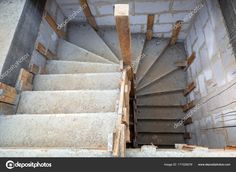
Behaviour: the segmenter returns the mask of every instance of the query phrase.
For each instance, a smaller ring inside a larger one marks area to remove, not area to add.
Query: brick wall
[[[233,105],[236,99],[235,92],[236,90],[234,86],[236,67],[235,58],[231,47],[229,43],[229,37],[223,16],[219,4],[217,0],[204,0],[204,5],[195,17],[190,29],[190,31],[186,38],[185,43],[186,49],[189,56],[194,50],[196,53],[196,58],[194,62],[188,70],[188,76],[189,82],[195,80],[197,84],[197,88],[189,96],[189,101],[194,100],[198,100],[198,103],[204,104],[191,116],[195,122],[187,127],[192,134],[191,144],[196,144],[206,146],[213,148],[219,148],[229,144],[236,144],[236,129],[231,126],[236,126],[236,116],[234,112],[236,109]]]

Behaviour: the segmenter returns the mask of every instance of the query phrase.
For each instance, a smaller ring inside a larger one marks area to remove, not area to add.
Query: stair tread
[[[122,60],[120,48],[120,46],[116,30],[114,29],[116,28],[103,28],[98,31],[98,32],[100,36],[104,41],[110,48],[119,59]],[[144,46],[146,36],[144,35],[146,34],[132,34],[131,36],[132,56],[132,63],[134,68],[134,72],[136,73],[137,67],[140,59],[142,55],[142,51]]]
[[[80,47],[73,44],[62,39],[59,39],[57,51],[57,56],[59,60],[79,61],[82,62],[89,62],[106,63],[114,63],[104,58],[86,50]]]
[[[142,80],[138,85],[138,88],[143,86],[159,78],[163,75],[177,68],[175,64],[177,62],[175,61],[180,61],[185,60],[187,56],[184,49],[184,45],[181,43],[179,43],[175,45],[167,48],[163,54],[159,57],[157,61],[155,61]]]
[[[137,110],[137,118],[140,119],[163,119],[167,118],[172,119],[181,119],[185,116],[183,111],[182,108],[157,108],[151,107],[153,108],[147,107],[138,107]]]
[[[143,133],[184,133],[185,131],[184,126],[182,125],[178,127],[175,127],[175,124],[179,121],[169,120],[145,120],[141,119],[143,120],[138,120],[137,126],[136,127],[136,131],[140,133],[140,132]]]
[[[68,24],[68,41],[85,49],[109,60],[116,63],[119,63],[119,60],[105,43],[99,35],[95,32],[91,26],[86,23],[80,24],[79,24],[72,23]]]
[[[187,83],[186,82],[186,72],[181,69],[177,69],[179,70],[174,71],[170,74],[165,76],[158,80],[140,89],[137,89],[138,94],[145,94],[149,92],[160,92],[166,90],[184,89],[185,89]]]
[[[144,48],[143,52],[143,56],[140,60],[136,75],[137,77],[137,83],[139,83],[143,77],[144,77],[146,73],[152,65],[159,57],[167,47],[169,43],[169,39],[164,39],[154,38],[150,41],[146,42],[145,48]]]
[[[3,147],[62,147],[97,148],[107,148],[108,142],[108,135],[112,133],[114,128],[117,117],[117,113],[81,113],[79,114],[45,114],[41,115],[35,114],[18,114],[10,116],[0,116],[0,131],[1,129],[0,138],[0,145]]]
[[[120,70],[120,66],[116,64],[110,64],[98,63],[84,62],[68,61],[52,60],[48,60],[46,66],[46,70],[48,73],[49,74],[66,74],[85,73],[95,73],[114,72],[119,72]]]
[[[26,91],[21,93],[21,95],[17,111],[17,113],[22,114],[26,113],[33,114],[43,114],[47,113],[51,114],[62,113],[84,113],[107,112],[116,112],[116,102],[119,96],[119,89],[115,90],[88,90],[66,91]]]
[[[137,104],[148,105],[179,105],[177,104],[181,105],[186,104],[186,96],[185,98],[182,92],[178,92],[174,93],[157,95],[151,95],[139,97],[138,96],[136,100]]]
[[[171,146],[176,144],[179,143],[185,143],[184,139],[183,134],[161,134],[151,133],[145,134],[147,133],[141,133],[137,135],[136,143],[142,145],[154,144],[155,145],[167,145]]]
[[[34,88],[33,90],[37,91],[56,90],[79,90],[83,89],[92,90],[105,90],[118,89],[119,87],[119,83],[121,79],[121,73],[115,72],[117,73],[93,73],[73,74],[60,74],[40,75],[36,75],[33,82]]]
[[[95,149],[87,148],[89,149],[81,148],[54,148],[50,147],[40,148],[18,147],[19,148],[15,147],[9,148],[2,147],[1,149],[0,147],[0,153],[1,157],[47,157],[45,158],[52,157],[113,157],[112,152],[106,150],[100,149]]]

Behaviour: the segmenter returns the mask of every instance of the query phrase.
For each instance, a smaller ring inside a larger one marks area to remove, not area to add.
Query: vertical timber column
[[[131,35],[129,21],[129,4],[115,4],[114,13],[114,14],[116,21],[116,28],[118,35],[120,44],[121,54],[123,59],[124,65],[129,65],[131,66],[132,53],[131,52],[132,48],[131,47]]]
[[[153,28],[155,15],[154,14],[150,14],[148,15],[147,24],[147,31],[146,36],[147,40],[151,40],[153,35]]]
[[[95,30],[97,31],[98,29],[98,27],[95,19],[91,12],[91,11],[87,2],[87,0],[80,0],[80,4],[82,9],[83,9],[84,14],[86,17],[88,22],[94,29]]]

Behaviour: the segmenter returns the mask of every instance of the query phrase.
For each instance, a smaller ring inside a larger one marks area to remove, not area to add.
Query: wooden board
[[[15,104],[16,102],[17,94],[16,89],[6,84],[0,82],[0,102],[2,102],[10,104]]]
[[[45,48],[45,47],[42,43],[38,42],[36,45],[36,50],[45,57],[47,58],[45,59],[52,60],[55,56],[56,55],[49,50],[50,49]]]
[[[153,28],[155,15],[154,14],[150,14],[148,15],[147,24],[147,31],[146,36],[147,40],[151,40],[153,35]]]

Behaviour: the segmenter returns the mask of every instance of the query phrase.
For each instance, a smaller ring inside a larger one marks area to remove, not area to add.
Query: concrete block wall
[[[197,100],[200,105],[199,110],[193,110],[193,115],[192,116],[194,123],[188,126],[187,130],[192,133],[192,139],[188,141],[192,144],[207,146],[211,148],[221,148],[227,145],[236,144],[236,117],[234,103],[236,99],[234,95],[236,91],[234,86],[236,69],[235,57],[231,46],[229,42],[229,37],[221,9],[217,0],[204,0],[202,9],[197,13],[195,17],[185,41],[185,46],[189,56],[194,50],[196,53],[196,58],[194,62],[188,70],[188,82],[196,81],[197,87],[188,97],[189,101]]]
[[[48,49],[55,54],[57,53],[57,45],[59,37],[58,36],[43,17],[40,25],[37,39],[35,43],[35,45],[39,42],[41,43]],[[64,23],[65,18],[64,14],[60,8],[56,1],[48,0],[45,6],[45,9],[55,21],[58,25],[60,25]],[[32,54],[32,57],[30,62],[31,64],[35,64],[38,66],[43,68],[45,66],[46,62],[46,60],[44,56],[40,54],[37,50],[34,50]],[[66,25],[62,29],[64,32],[66,29]]]
[[[129,3],[130,7],[130,21],[131,29],[132,33],[146,33],[147,17],[148,14],[155,14],[154,28],[154,36],[159,37],[170,37],[172,29],[174,25],[177,20],[184,20],[197,6],[200,0],[145,0],[147,1],[139,0],[131,0],[133,1],[125,0],[88,0],[89,6],[93,15],[94,15],[97,23],[100,27],[109,26],[115,26],[115,19],[113,15],[113,8],[114,4],[123,3]],[[64,13],[67,17],[71,15],[72,11],[76,11],[80,8],[79,4],[79,0],[70,0],[66,1],[62,0],[56,0],[62,9]],[[180,35],[179,40],[183,40],[186,38],[191,22],[191,20],[184,22],[182,33]],[[74,20],[74,21],[81,22],[86,21],[83,12],[80,12]]]

